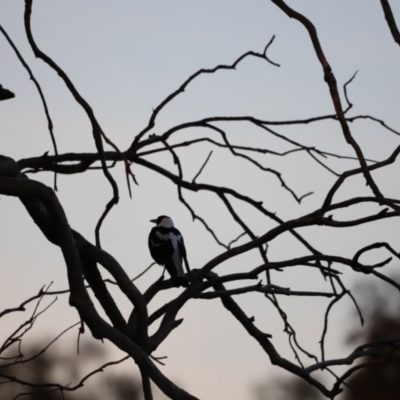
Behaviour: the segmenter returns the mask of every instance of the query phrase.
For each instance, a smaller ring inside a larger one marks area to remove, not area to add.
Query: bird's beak
[[[157,223],[157,219],[152,219],[154,220],[150,220],[150,222],[155,223]]]

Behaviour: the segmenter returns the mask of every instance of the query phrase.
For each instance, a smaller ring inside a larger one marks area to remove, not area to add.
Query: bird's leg
[[[185,267],[189,276],[191,277],[192,275],[191,270],[189,266],[188,261],[186,257],[184,257],[184,261]]]
[[[161,276],[158,280],[160,282],[164,281],[164,277],[166,268],[164,266],[163,272]]]

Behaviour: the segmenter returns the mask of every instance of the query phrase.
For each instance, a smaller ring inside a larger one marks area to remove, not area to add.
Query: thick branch
[[[380,0],[384,14],[386,20],[394,41],[400,46],[400,33],[398,28],[393,14],[391,8],[390,4],[388,0]]]

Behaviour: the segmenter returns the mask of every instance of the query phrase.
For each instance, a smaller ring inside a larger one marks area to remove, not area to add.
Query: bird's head
[[[169,228],[174,227],[174,224],[171,218],[167,216],[163,215],[161,216],[160,216],[156,219],[151,220],[149,221],[158,225],[156,226],[161,226]]]

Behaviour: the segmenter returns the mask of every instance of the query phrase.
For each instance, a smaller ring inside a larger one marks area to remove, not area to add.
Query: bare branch
[[[117,365],[125,361],[131,357],[126,356],[115,361],[105,363],[96,369],[92,371],[82,378],[76,385],[72,386],[66,385],[62,385],[58,383],[34,383],[22,380],[15,377],[0,373],[0,376],[6,379],[10,382],[15,382],[20,384],[24,386],[39,388],[49,388],[61,391],[61,392],[66,391],[71,392],[76,390],[82,387],[87,380],[91,377],[99,373],[104,371],[104,369],[110,366]],[[24,394],[19,394],[16,398],[22,395],[27,395],[31,393],[22,393]]]
[[[283,0],[270,0],[291,18],[296,19],[306,28],[308,32],[316,54],[324,73],[324,79],[328,86],[330,92],[331,98],[336,114],[341,126],[343,134],[348,144],[352,146],[359,160],[363,174],[368,185],[380,202],[384,203],[386,201],[372,177],[369,170],[363,153],[360,147],[353,137],[348,125],[343,111],[335,77],[322,49],[315,26],[306,17],[290,8]]]
[[[141,146],[139,146],[139,142],[145,134],[154,128],[156,118],[162,109],[175,98],[180,94],[184,92],[188,85],[199,76],[205,74],[213,74],[221,70],[235,70],[238,64],[246,58],[251,57],[259,58],[266,61],[270,62],[266,57],[264,50],[264,54],[257,53],[253,51],[248,51],[235,60],[232,64],[228,65],[222,64],[210,69],[201,69],[196,72],[184,81],[180,87],[168,96],[154,109],[149,122],[147,126],[136,136],[134,141],[128,151],[128,153],[134,155]]]
[[[192,182],[193,183],[195,183],[196,180],[200,175],[207,164],[213,152],[211,150],[208,156],[200,169],[193,179]]]
[[[91,123],[93,135],[97,150],[100,156],[104,174],[111,186],[113,191],[113,198],[106,204],[106,209],[100,219],[96,229],[97,245],[100,245],[99,232],[101,224],[105,217],[113,206],[119,202],[119,193],[117,184],[109,172],[105,160],[102,138],[106,138],[97,120],[91,107],[90,106],[79,93],[65,72],[49,57],[38,48],[34,40],[31,29],[32,0],[25,0],[25,13],[24,17],[26,34],[31,47],[36,57],[41,59],[57,72],[68,88],[76,101],[80,104],[85,111]],[[107,138],[107,143],[112,143]],[[113,146],[115,150],[118,150],[116,146]]]
[[[268,49],[273,42],[275,38],[275,35],[273,35],[271,39],[266,46],[264,50],[264,55],[268,62],[275,66],[280,67],[280,64],[278,64],[272,61],[268,58],[267,53]]]
[[[400,46],[400,33],[398,28],[390,6],[390,4],[388,0],[380,0],[384,14],[386,20],[389,28],[391,32],[393,38],[396,43]]]
[[[0,24],[0,31],[6,39],[9,44],[14,51],[17,57],[21,63],[28,73],[29,77],[33,82],[36,87],[42,102],[44,110],[48,124],[48,128],[53,146],[54,152],[56,157],[58,157],[58,151],[56,142],[53,130],[53,124],[48,108],[47,103],[39,83],[36,79],[31,70],[29,66],[24,59],[16,46],[2,26]],[[54,189],[57,190],[57,174],[55,171],[54,178]]]

